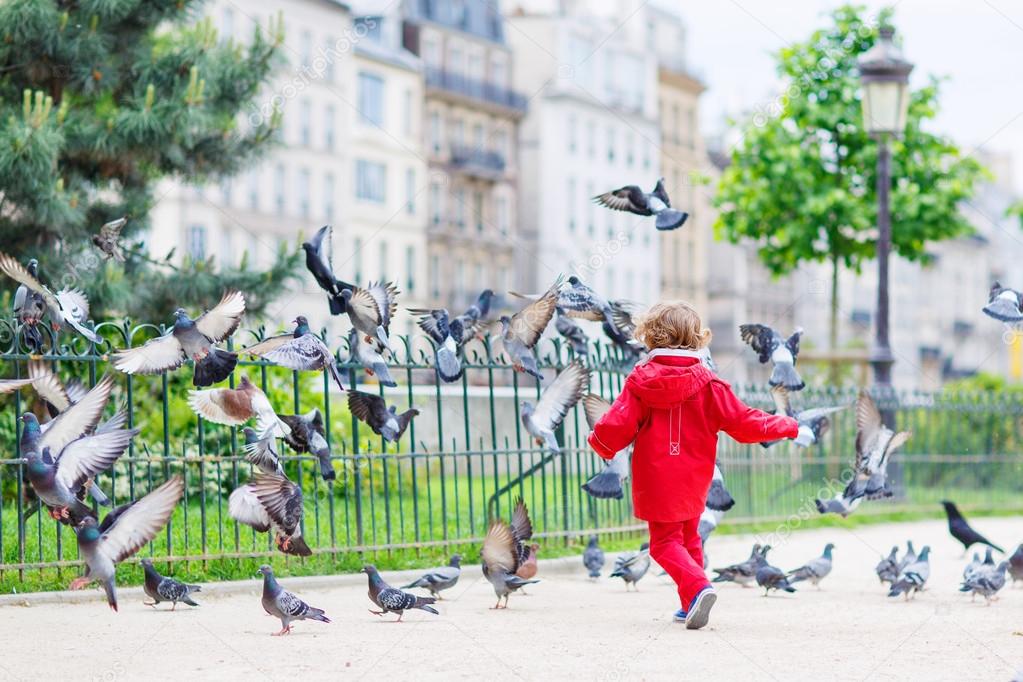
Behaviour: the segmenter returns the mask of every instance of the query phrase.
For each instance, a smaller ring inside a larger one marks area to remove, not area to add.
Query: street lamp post
[[[871,352],[871,362],[876,386],[883,392],[890,391],[893,360],[889,337],[889,261],[892,237],[889,199],[891,180],[891,159],[890,138],[901,135],[905,128],[909,98],[908,79],[914,65],[904,59],[900,50],[893,42],[894,30],[890,25],[880,28],[878,42],[859,58],[858,63],[862,86],[862,104],[865,130],[878,141],[876,193],[878,202],[877,219],[878,238],[877,244],[878,281],[874,347]],[[891,410],[881,410],[884,421],[892,427],[893,415]]]

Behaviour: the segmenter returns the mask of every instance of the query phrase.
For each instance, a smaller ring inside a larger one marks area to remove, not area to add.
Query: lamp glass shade
[[[905,130],[908,106],[908,83],[892,80],[878,80],[863,83],[862,108],[866,130],[873,134],[900,134]]]

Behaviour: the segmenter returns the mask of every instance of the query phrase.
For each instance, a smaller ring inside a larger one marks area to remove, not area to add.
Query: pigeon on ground
[[[946,500],[941,502],[947,515],[950,534],[963,545],[965,554],[969,547],[976,543],[987,545],[1004,554],[1004,550],[991,542],[971,527],[953,502]]]
[[[983,309],[984,313],[993,318],[1003,322],[1012,323],[1023,321],[1023,294],[1015,290],[1002,287],[997,281],[991,286],[988,303]]]
[[[964,581],[960,588],[961,592],[972,592],[974,597],[979,594],[984,597],[986,604],[990,605],[991,601],[998,598],[997,594],[1004,586],[1006,582],[1006,570],[1009,566],[1009,561],[1003,561],[996,566],[985,567]]]
[[[830,421],[828,415],[846,409],[846,406],[839,406],[807,409],[796,412],[791,406],[789,392],[784,386],[778,385],[771,388],[771,394],[775,404],[774,414],[783,414],[795,418],[799,425],[799,433],[793,442],[797,445],[803,447],[809,447],[819,442],[822,437],[830,427]],[[768,448],[781,441],[767,441],[760,443],[764,448]]]
[[[587,358],[588,354],[590,339],[583,329],[577,323],[564,313],[563,309],[557,308],[556,310],[557,314],[555,322],[556,331],[568,342],[575,358]]]
[[[438,377],[443,381],[448,383],[461,379],[463,371],[460,355],[460,345],[453,335],[449,314],[446,309],[428,310],[419,318],[418,325],[430,338],[433,342],[435,347],[435,360],[434,364]],[[414,315],[421,309],[409,309]]]
[[[804,580],[808,581],[819,589],[819,583],[832,571],[832,551],[835,546],[831,543],[827,543],[824,548],[822,555],[811,560],[803,566],[788,573],[788,578],[790,583],[796,583]]]
[[[265,473],[284,475],[283,463],[276,449],[275,438],[271,435],[260,437],[253,428],[246,426],[243,430],[245,441],[243,449],[246,455],[246,460]]]
[[[755,578],[757,584],[765,589],[764,597],[768,596],[770,590],[781,590],[790,593],[796,592],[796,590],[790,583],[785,573],[780,569],[765,562],[756,569]]]
[[[309,556],[313,553],[302,536],[303,498],[300,488],[285,476],[260,472],[254,475],[251,481],[235,489],[229,497],[229,514],[235,520],[260,532],[273,531],[276,546],[283,553],[296,556]]]
[[[532,537],[532,527],[525,504],[521,499],[516,499],[513,511],[511,525],[498,518],[492,522],[484,539],[481,554],[483,573],[493,587],[498,599],[493,609],[507,608],[509,595],[526,585],[539,582],[538,580],[526,580],[515,574],[527,557],[529,551],[524,543]],[[505,606],[500,605],[503,597]]]
[[[520,405],[520,417],[527,431],[538,445],[547,448],[553,452],[561,452],[555,433],[561,425],[566,415],[579,401],[587,391],[590,381],[590,371],[578,360],[574,360],[566,366],[551,384],[544,389],[539,400],[535,406],[529,401],[522,401]]]
[[[262,437],[270,436],[284,437],[290,434],[290,427],[275,412],[266,394],[258,387],[249,381],[248,376],[242,375],[237,388],[220,388],[189,391],[188,404],[197,415],[213,423],[235,426],[239,426],[254,418],[256,419],[256,432]]]
[[[779,333],[768,326],[760,324],[744,324],[739,327],[742,340],[755,351],[761,364],[772,362],[773,367],[769,382],[771,387],[780,385],[791,391],[800,391],[806,386],[794,367],[799,351],[800,338],[804,330],[798,328],[786,341]]]
[[[285,437],[285,441],[296,453],[311,453],[317,457],[321,474],[324,481],[332,481],[336,479],[336,473],[333,468],[330,447],[328,443],[322,415],[318,409],[314,409],[304,415],[287,415],[281,416],[281,420],[289,426],[291,432]]]
[[[649,569],[651,562],[648,542],[642,543],[638,552],[629,552],[621,554],[616,560],[613,570],[610,574],[611,578],[618,577],[623,578],[627,591],[630,584],[638,592],[638,583],[645,575]]]
[[[766,558],[767,553],[770,549],[770,545],[761,546],[760,544],[754,544],[749,558],[741,563],[735,564],[719,569],[713,569],[717,574],[711,581],[715,583],[724,582],[734,582],[748,588],[756,578],[756,573],[759,568],[767,565]]]
[[[270,566],[264,565],[258,569],[264,580],[261,601],[262,606],[266,613],[281,620],[282,627],[281,631],[272,634],[276,636],[291,634],[291,622],[309,619],[325,623],[331,623],[324,610],[310,606],[294,594],[284,589],[277,581]]]
[[[342,289],[341,294],[346,303],[346,310],[354,328],[364,335],[367,341],[376,345],[378,351],[382,353],[388,348],[389,325],[397,309],[397,296],[399,292],[393,283],[371,283],[366,288]]]
[[[348,404],[350,412],[358,419],[370,426],[374,433],[381,436],[388,442],[396,442],[401,438],[412,419],[420,414],[419,409],[411,408],[398,415],[395,405],[388,406],[383,397],[359,391],[349,391],[348,396]]]
[[[1008,571],[1014,586],[1017,581],[1023,581],[1023,544],[1020,544],[1015,551],[1009,558],[1009,566]]]
[[[348,338],[350,359],[358,362],[368,375],[376,377],[377,381],[384,386],[393,387],[397,386],[389,371],[388,365],[378,348],[378,344],[370,341],[356,329],[351,328]]]
[[[527,373],[543,381],[543,376],[539,371],[532,351],[554,314],[562,282],[560,276],[547,292],[511,317],[505,315],[500,318],[502,346],[516,371]]]
[[[639,187],[635,185],[628,185],[615,190],[604,193],[593,198],[596,203],[613,210],[629,212],[641,216],[656,216],[655,223],[656,229],[664,231],[677,229],[684,224],[690,214],[672,208],[670,199],[664,187],[664,180],[659,178],[652,192],[646,193]]]
[[[970,563],[968,563],[963,572],[963,582],[968,581],[983,565],[983,563],[978,552],[974,552],[973,557]],[[989,547],[987,551],[987,556],[991,558],[991,550]]]
[[[334,275],[332,265],[332,226],[324,225],[312,239],[303,243],[302,247],[305,252],[306,266],[318,284],[328,295],[330,315],[340,315],[346,313],[346,302],[341,293],[346,290],[353,291],[356,286],[337,279]]]
[[[402,587],[401,589],[423,588],[429,591],[432,597],[442,601],[441,592],[453,588],[457,583],[460,577],[461,570],[460,566],[462,557],[458,554],[453,554],[450,559],[448,565],[434,569],[426,573],[416,580]]]
[[[92,243],[104,254],[104,258],[108,260],[112,258],[118,262],[124,263],[125,258],[120,245],[120,237],[122,229],[127,224],[127,217],[122,217],[106,223],[102,226],[99,233],[91,237]]]
[[[437,615],[440,613],[431,605],[437,601],[434,597],[421,597],[392,587],[386,583],[380,575],[375,566],[367,564],[362,568],[362,572],[366,573],[368,577],[369,590],[368,594],[370,599],[381,611],[375,611],[371,609],[370,613],[379,616],[389,613],[397,613],[399,618],[394,622],[401,622],[405,610],[418,609]]]
[[[192,598],[190,594],[201,591],[201,586],[185,584],[173,578],[162,576],[154,567],[151,559],[144,557],[141,561],[145,576],[143,587],[145,594],[152,598],[153,602],[144,602],[145,605],[153,607],[162,602],[168,601],[172,603],[172,611],[176,609],[176,605],[179,601],[191,606],[200,606]]]
[[[929,546],[924,546],[916,560],[905,567],[889,591],[888,596],[894,597],[904,593],[907,600],[915,596],[915,593],[923,589],[929,576],[930,571],[929,560]]]
[[[605,464],[604,468],[582,485],[583,489],[592,496],[599,499],[622,499],[624,495],[623,485],[630,473],[631,448],[627,448],[616,453],[613,459]],[[611,404],[596,394],[590,393],[582,398],[584,411],[588,425],[591,431],[603,415],[611,408]]]
[[[237,362],[237,354],[216,348],[214,344],[221,342],[232,334],[237,328],[245,311],[245,299],[240,292],[228,291],[216,306],[193,321],[181,307],[175,313],[175,321],[171,331],[147,342],[140,347],[121,350],[113,355],[112,360],[115,367],[126,374],[156,374],[178,368],[188,359],[195,361],[193,383],[196,387],[205,387],[224,380],[233,372]]]
[[[893,546],[888,556],[881,559],[875,568],[875,572],[882,584],[887,582],[891,585],[895,582],[898,577],[900,570],[897,557],[898,553],[898,546]]]
[[[600,578],[600,573],[605,563],[605,555],[602,549],[599,547],[597,535],[591,535],[583,555],[583,563],[586,568],[590,578],[595,579]]]
[[[108,604],[112,610],[117,611],[115,579],[116,565],[134,554],[152,540],[169,521],[175,507],[184,492],[184,481],[181,476],[175,476],[142,498],[114,509],[99,524],[93,517],[87,517],[76,529],[79,552],[86,564],[85,575],[72,581],[69,589],[78,590],[95,581],[101,584],[106,593]]]
[[[59,331],[65,323],[91,342],[98,343],[102,340],[94,331],[84,326],[89,317],[89,301],[82,291],[66,287],[55,293],[39,281],[37,274],[38,262],[33,259],[27,269],[11,256],[0,252],[0,271],[21,285],[15,293],[14,311],[22,323],[32,327],[41,321],[40,311],[44,309],[54,330]]]
[[[911,540],[907,540],[907,550],[902,559],[898,562],[897,569],[897,575],[902,573],[906,567],[913,563],[917,560],[918,556]]]
[[[335,356],[318,336],[311,331],[307,318],[300,315],[291,322],[296,325],[293,332],[270,337],[239,352],[261,358],[277,365],[299,371],[321,371],[326,368],[341,391],[345,390]]]

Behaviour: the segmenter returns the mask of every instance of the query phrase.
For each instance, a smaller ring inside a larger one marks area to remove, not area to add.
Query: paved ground
[[[477,575],[466,575],[437,617],[417,612],[398,625],[368,614],[364,582],[328,587],[283,579],[311,603],[326,609],[334,623],[298,622],[291,637],[269,637],[279,624],[262,613],[255,588],[227,596],[207,595],[201,608],[174,612],[149,610],[132,591],[123,591],[121,613],[110,613],[101,602],[0,607],[0,679],[270,679],[550,679],[881,680],[1010,680],[1023,665],[1023,587],[1005,589],[999,602],[988,608],[955,591],[965,561],[940,521],[794,533],[771,554],[772,564],[790,568],[817,554],[826,541],[835,542],[835,571],[819,591],[808,587],[791,596],[763,598],[759,590],[723,585],[710,628],[694,633],[670,622],[669,613],[677,607],[671,583],[652,572],[635,593],[626,593],[620,581],[588,582],[582,572],[550,570],[529,596],[513,597],[509,611],[489,611],[494,599],[490,586]],[[881,553],[909,538],[933,548],[931,588],[911,603],[887,598],[871,572]],[[1023,519],[978,519],[975,527],[1008,547],[1023,541]],[[710,545],[712,566],[745,559],[753,537],[716,537]]]

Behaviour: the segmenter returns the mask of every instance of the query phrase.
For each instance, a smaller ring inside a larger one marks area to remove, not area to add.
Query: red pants
[[[665,522],[649,521],[650,543],[650,555],[671,577],[677,585],[682,608],[688,610],[695,596],[704,588],[710,586],[703,568],[703,559],[702,544],[698,532],[699,517],[679,522]]]

